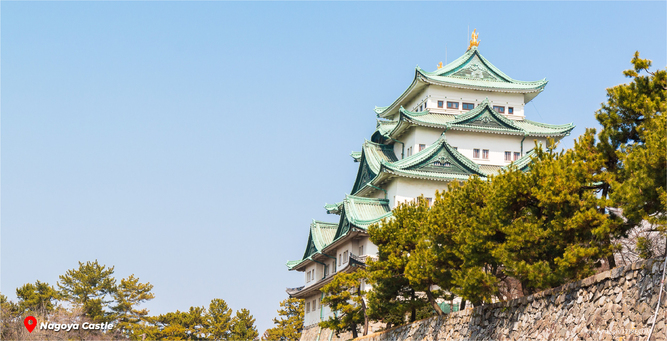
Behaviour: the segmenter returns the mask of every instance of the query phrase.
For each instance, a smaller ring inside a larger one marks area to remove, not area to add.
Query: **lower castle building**
[[[573,124],[553,125],[528,120],[525,116],[524,106],[543,91],[547,83],[546,79],[535,81],[520,81],[510,78],[481,55],[474,32],[470,47],[460,58],[431,72],[416,68],[414,79],[407,89],[389,106],[374,108],[378,119],[375,132],[362,144],[360,152],[353,152],[351,156],[359,165],[356,179],[349,194],[338,203],[325,205],[326,212],[340,216],[337,222],[312,221],[305,250],[300,259],[287,262],[287,269],[304,273],[304,285],[286,290],[289,296],[305,300],[304,327],[313,326],[333,315],[327,307],[320,304],[322,296],[320,289],[330,281],[336,273],[354,271],[365,264],[366,259],[377,255],[377,248],[369,239],[367,231],[369,226],[392,216],[392,210],[401,203],[413,200],[422,195],[432,204],[436,191],[446,190],[450,181],[463,181],[474,175],[484,178],[512,164],[524,170],[530,161],[535,142],[546,145],[548,137],[558,142],[574,128]]]

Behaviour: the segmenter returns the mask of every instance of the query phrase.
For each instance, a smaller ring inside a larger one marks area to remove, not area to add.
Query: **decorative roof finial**
[[[478,34],[476,33],[476,29],[474,29],[472,34],[471,35],[470,46],[469,44],[468,50],[470,50],[474,45],[475,47],[479,46],[480,41],[478,39]]]
[[[437,69],[441,69],[443,66],[443,62],[441,62],[437,65]]]

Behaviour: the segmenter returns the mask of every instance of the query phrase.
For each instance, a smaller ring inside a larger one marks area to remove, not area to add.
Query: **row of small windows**
[[[306,282],[309,282],[315,279],[315,270],[313,269],[307,272],[306,273]]]
[[[504,160],[509,162],[518,160],[521,156],[522,155],[518,152],[505,151],[504,154]],[[488,160],[489,158],[489,150],[485,149],[481,149],[481,159],[485,159]],[[473,158],[478,159],[480,159],[480,149],[473,149]]]
[[[339,255],[339,264],[346,264],[349,260],[348,252],[347,250],[340,254]]]
[[[313,299],[312,302],[312,306],[311,305],[311,301],[306,302],[306,313],[310,312],[311,311],[315,312],[318,306],[318,303],[316,299]],[[310,308],[312,307],[312,309]]]
[[[459,102],[455,102],[447,101],[446,105],[448,109],[459,109]],[[474,109],[474,104],[472,103],[462,103],[461,105],[463,110],[470,110]],[[438,101],[437,102],[438,108],[444,108],[444,101],[440,100]]]
[[[518,160],[521,156],[522,155],[518,152],[505,151],[504,156],[504,160],[508,162]]]
[[[447,109],[459,109],[459,102],[456,102],[446,101]],[[465,110],[470,110],[474,109],[474,104],[472,103],[461,103],[462,109]],[[493,109],[500,113],[504,114],[505,112],[505,106],[493,106]],[[444,101],[440,100],[437,101],[438,108],[444,108]],[[507,107],[507,113],[509,114],[513,114],[513,107]],[[421,112],[421,108],[420,106],[420,110]]]
[[[504,114],[505,112],[505,107],[503,106],[493,106],[493,109],[499,113]],[[506,112],[509,114],[513,114],[513,107],[507,107],[508,111]]]
[[[485,149],[483,149],[482,152],[482,159],[489,159],[489,150]],[[480,149],[473,149],[473,158],[479,159],[480,157]]]

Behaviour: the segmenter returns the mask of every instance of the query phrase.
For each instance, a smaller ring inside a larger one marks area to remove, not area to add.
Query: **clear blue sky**
[[[260,334],[269,327],[287,287],[303,285],[302,273],[288,272],[284,262],[302,256],[312,218],[337,222],[337,216],[327,216],[322,205],[340,200],[351,188],[357,168],[349,156],[375,129],[374,106],[388,105],[411,83],[416,64],[430,71],[447,56],[450,61],[464,53],[468,44],[468,26],[479,33],[481,53],[512,78],[523,80],[549,79],[547,89],[526,107],[529,119],[550,123],[574,123],[578,127],[563,141],[566,148],[587,127],[597,127],[593,114],[605,99],[605,88],[627,81],[621,74],[637,49],[658,68],[666,67],[666,2],[481,2],[371,3],[89,2],[1,2],[2,213],[2,292],[14,300],[16,287],[38,280],[56,284],[58,277],[82,261],[95,260],[116,267],[117,279],[133,274],[153,284],[156,298],[147,305],[153,315],[208,304],[212,298],[224,298],[233,309],[248,308],[257,320]]]

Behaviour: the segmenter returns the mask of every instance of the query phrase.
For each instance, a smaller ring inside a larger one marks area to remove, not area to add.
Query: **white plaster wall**
[[[306,311],[305,304],[310,303],[310,311],[305,312],[304,317],[304,326],[307,326],[321,322],[320,321],[320,303],[321,293],[317,293],[312,295],[305,299],[304,304],[304,311]],[[313,309],[313,300],[315,300],[317,307],[314,311]]]
[[[446,133],[448,143],[453,146],[462,154],[477,164],[484,164],[504,166],[510,163],[504,160],[504,155],[505,151],[516,152],[521,152],[521,142],[524,136],[465,132],[452,130]],[[489,159],[482,159],[482,150],[489,149]],[[473,149],[480,149],[480,158],[473,158]],[[524,139],[524,153],[528,151],[525,148],[526,142]]]
[[[512,159],[514,151],[521,153],[521,142],[523,136],[496,134],[490,134],[455,131],[448,131],[446,134],[448,143],[457,148],[458,151],[477,164],[484,164],[504,166],[509,164],[512,161],[505,161],[504,156],[505,151],[512,152]],[[522,156],[535,147],[535,141],[541,144],[545,145],[547,139],[543,138],[526,137],[523,143],[523,151]],[[489,159],[482,159],[482,150],[489,149]],[[480,149],[480,158],[473,158],[473,149]]]
[[[337,272],[349,264],[349,253],[351,252],[355,254],[358,253],[354,251],[357,243],[356,241],[348,241],[347,243],[343,244],[336,249],[337,265]],[[342,254],[346,251],[348,251],[348,262],[345,262],[343,258],[342,259]]]
[[[324,274],[324,269],[322,265],[320,264],[314,263],[306,267],[304,274],[304,282],[306,287],[314,284],[322,278]],[[313,269],[315,270],[314,274],[314,278],[313,279],[312,277],[310,281],[307,281],[308,277],[307,278],[307,273]]]
[[[519,93],[506,93],[460,89],[443,87],[435,85],[431,85],[421,94],[421,99],[428,98],[428,107],[433,112],[460,114],[468,111],[462,109],[462,103],[474,103],[475,107],[487,97],[491,105],[503,106],[506,107],[505,112],[505,116],[511,119],[523,119],[525,116],[525,110],[524,95]],[[459,109],[446,109],[446,101],[459,102]],[[416,101],[409,106],[405,106],[406,109],[412,110],[419,106],[418,101]],[[442,100],[444,108],[440,110],[437,106],[437,100]],[[514,114],[509,116],[507,107],[514,107]]]
[[[421,195],[435,200],[435,191],[437,190],[442,191],[447,190],[447,183],[443,181],[436,181],[416,179],[406,178],[393,178],[387,186],[388,198],[390,201],[390,206],[392,211],[399,203],[415,199]]]
[[[378,252],[377,246],[371,242],[369,238],[368,237],[364,237],[358,241],[358,246],[359,246],[363,245],[364,249],[363,250],[363,254],[359,255],[361,256],[366,255],[376,256]],[[354,253],[357,255],[358,251]]]

